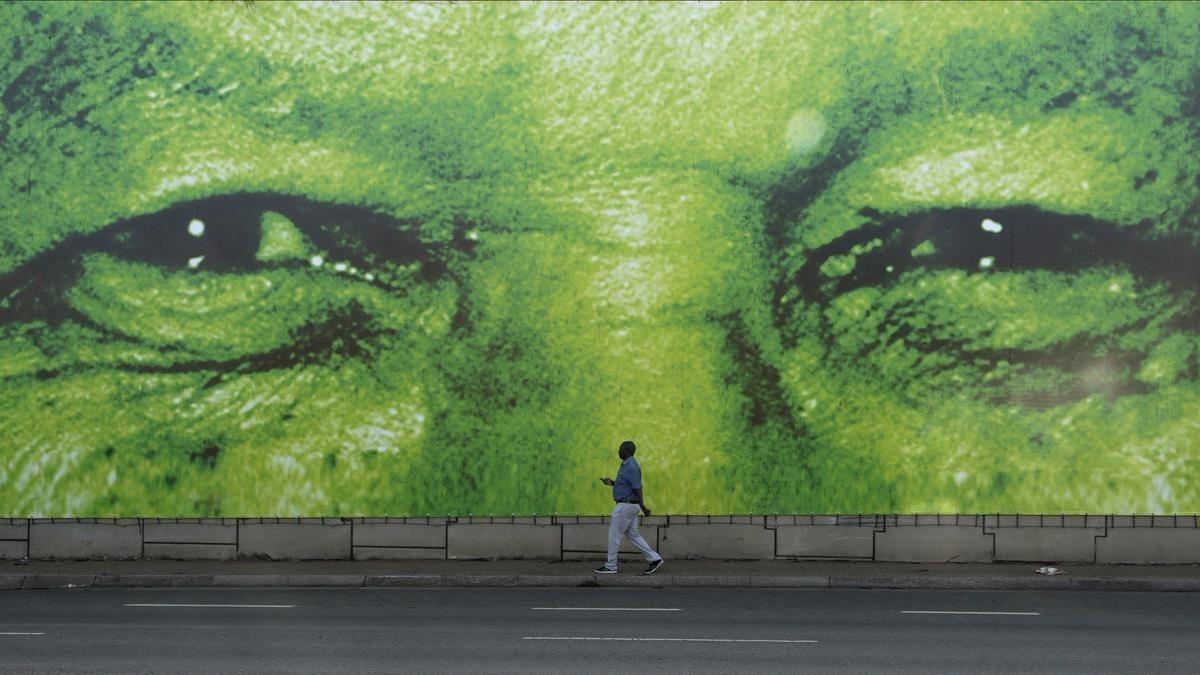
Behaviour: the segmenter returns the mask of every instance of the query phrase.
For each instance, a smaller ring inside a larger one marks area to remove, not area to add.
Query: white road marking
[[[0,635],[9,636],[32,635],[45,635],[45,632],[0,632]]]
[[[559,641],[636,641],[659,642],[694,642],[717,643],[795,643],[814,644],[819,641],[813,640],[761,639],[704,638],[658,638],[636,637],[570,637],[548,636],[526,636],[521,639],[526,640]]]
[[[903,610],[901,614],[930,614],[953,615],[1000,615],[1023,616],[1041,616],[1040,612],[1017,612],[995,611],[943,611],[921,610]]]
[[[178,608],[282,608],[293,608],[297,606],[293,605],[276,605],[254,604],[179,604],[157,603],[128,603],[123,606],[130,607],[158,607],[163,608],[167,607]]]
[[[531,610],[562,611],[651,611],[674,612],[681,611],[681,608],[638,608],[616,607],[532,607]]]

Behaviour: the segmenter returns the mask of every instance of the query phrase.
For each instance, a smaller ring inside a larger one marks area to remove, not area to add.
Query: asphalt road
[[[782,672],[1197,672],[1200,668],[1200,593],[877,591],[706,589],[108,589],[0,592],[0,672],[564,672]]]

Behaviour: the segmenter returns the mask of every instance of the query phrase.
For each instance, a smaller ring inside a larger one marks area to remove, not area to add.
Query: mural
[[[1200,512],[1200,59],[1198,3],[884,4],[236,3],[8,3],[0,14],[0,308],[0,515],[311,515],[606,512],[617,442],[634,438],[655,512]]]

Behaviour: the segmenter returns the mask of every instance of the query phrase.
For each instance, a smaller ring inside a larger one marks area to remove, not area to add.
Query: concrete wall
[[[776,531],[776,557],[803,559],[849,559],[870,560],[874,559],[876,533],[882,531],[882,519],[872,516],[766,516],[765,523]]]
[[[62,558],[81,559],[108,558],[131,559],[140,557],[142,552],[142,527],[139,519],[113,519],[95,522],[59,520],[32,520],[29,526],[29,557],[34,558]]]
[[[1096,539],[1096,563],[1195,563],[1200,561],[1200,518],[1193,516],[1111,516],[1107,531]]]
[[[771,559],[775,557],[775,532],[766,527],[764,516],[693,517],[692,516],[668,517],[667,527],[659,529],[660,553],[666,558],[713,558],[753,560],[760,559]]]
[[[560,559],[562,547],[562,527],[554,522],[554,517],[498,518],[460,518],[447,527],[447,558],[456,559],[523,558],[550,559]]]
[[[143,525],[143,558],[190,559],[226,559],[238,556],[238,524],[234,521],[225,521],[218,519],[178,519],[165,522],[146,520]]]
[[[667,558],[763,559],[831,559],[930,562],[1200,563],[1200,516],[958,515],[889,515],[723,516],[656,516],[641,523],[642,535]],[[564,560],[603,560],[609,522],[606,516],[536,517],[141,519],[0,519],[0,559],[174,558],[216,560],[243,557],[278,559],[461,559],[528,558]],[[621,547],[623,559],[641,558],[627,542]]]
[[[368,518],[352,524],[352,538],[353,558],[357,560],[378,559],[443,559],[447,557],[448,536],[447,519],[443,518],[396,522],[386,518]]]

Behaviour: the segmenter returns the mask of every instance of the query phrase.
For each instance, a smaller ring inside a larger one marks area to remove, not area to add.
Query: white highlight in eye
[[[995,256],[988,256],[980,258],[979,263],[979,268],[985,270],[990,269],[994,266],[995,262]]]
[[[999,223],[989,218],[985,218],[980,225],[982,229],[990,233],[1001,233],[1004,227]]]
[[[187,263],[188,269],[197,269],[201,264],[205,258],[203,255],[190,258]]]
[[[206,228],[205,224],[202,220],[196,219],[192,219],[187,226],[187,230],[190,235],[197,238],[203,236]]]
[[[821,112],[811,109],[802,109],[795,112],[789,120],[786,128],[784,141],[788,152],[794,156],[805,155],[818,147],[825,136],[827,128],[827,124],[824,116]]]
[[[324,265],[324,260],[322,256],[317,255],[311,257],[310,262],[311,266],[316,267],[320,267]]]

